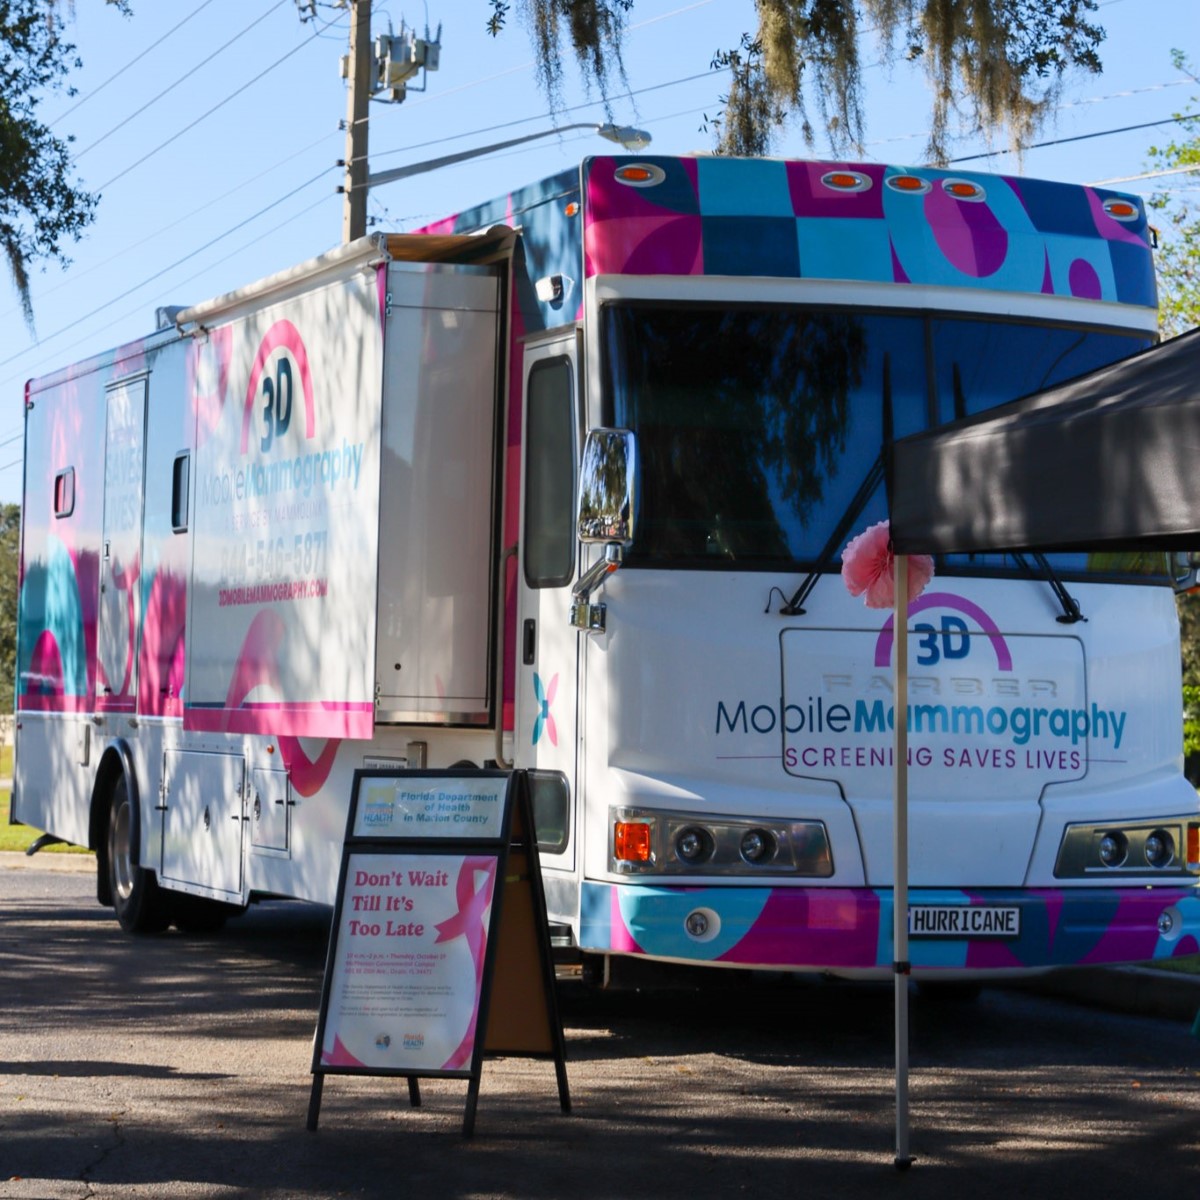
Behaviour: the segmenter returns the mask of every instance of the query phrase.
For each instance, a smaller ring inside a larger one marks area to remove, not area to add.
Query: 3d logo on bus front
[[[970,652],[972,635],[967,624],[959,617],[943,615],[938,629],[926,622],[914,622],[911,649],[914,662],[925,667],[942,661],[965,659]],[[998,627],[987,612],[970,600],[950,593],[932,592],[920,597],[909,606],[910,616],[935,608],[957,610],[973,620],[994,649],[998,670],[1008,672],[1013,670],[1012,654]],[[878,667],[888,667],[891,662],[894,639],[894,616],[889,616],[882,628],[876,643],[874,663]]]
[[[910,662],[908,726],[912,734],[963,739],[962,746],[1043,747],[1047,754],[1031,752],[1031,767],[1053,761],[1075,770],[1082,761],[1079,751],[1089,739],[1100,739],[1118,751],[1125,738],[1128,712],[1087,703],[1065,679],[1015,674],[1011,649],[992,618],[974,602],[949,593],[929,593],[912,603],[912,616],[935,608],[944,610],[936,623],[915,620],[910,641]],[[825,667],[773,704],[718,699],[714,731],[717,736],[781,733],[826,738],[825,751],[838,756],[847,739],[856,739],[861,747],[887,735],[893,727],[893,623],[890,616],[876,637],[872,671],[860,675],[848,660],[846,671]],[[983,639],[987,640],[996,671],[971,670],[967,661]],[[798,682],[794,669],[785,673],[785,692]],[[784,761],[797,758],[797,747],[788,740]],[[952,743],[942,755],[948,765],[954,757]],[[809,673],[800,659],[800,681]],[[1017,761],[1009,748],[1004,759]]]

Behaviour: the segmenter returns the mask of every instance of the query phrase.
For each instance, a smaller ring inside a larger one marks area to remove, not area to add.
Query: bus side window
[[[172,477],[171,520],[173,533],[185,532],[188,527],[188,499],[190,460],[190,453],[185,451],[177,454],[174,460]]]
[[[526,438],[526,489],[524,531],[524,572],[527,585],[532,588],[560,587],[571,580],[575,545],[574,387],[571,360],[563,356],[534,364],[528,378]]]
[[[75,503],[75,472],[73,467],[69,467],[56,474],[54,482],[53,504],[55,518],[64,518],[72,515]]]

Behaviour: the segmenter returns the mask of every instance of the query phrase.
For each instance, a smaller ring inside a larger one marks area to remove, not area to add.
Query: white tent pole
[[[908,586],[907,555],[894,555],[894,611],[893,622],[895,666],[894,719],[894,890],[893,923],[895,1009],[896,1169],[904,1170],[910,1167],[908,1095],[909,1056],[908,987],[910,973],[907,920],[908,914],[908,737],[907,722],[908,700]]]

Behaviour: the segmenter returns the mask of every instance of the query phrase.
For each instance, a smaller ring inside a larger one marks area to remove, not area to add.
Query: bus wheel
[[[135,815],[124,774],[114,786],[110,808],[106,859],[113,906],[119,923],[124,930],[131,933],[154,933],[166,930],[170,919],[164,897],[159,888],[154,873],[137,865],[135,858]]]

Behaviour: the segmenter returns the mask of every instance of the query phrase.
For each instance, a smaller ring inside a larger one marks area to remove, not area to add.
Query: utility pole
[[[364,236],[366,232],[368,153],[368,110],[374,66],[371,38],[371,0],[350,0],[351,12],[348,64],[348,94],[346,128],[343,227],[343,242],[350,242]]]

